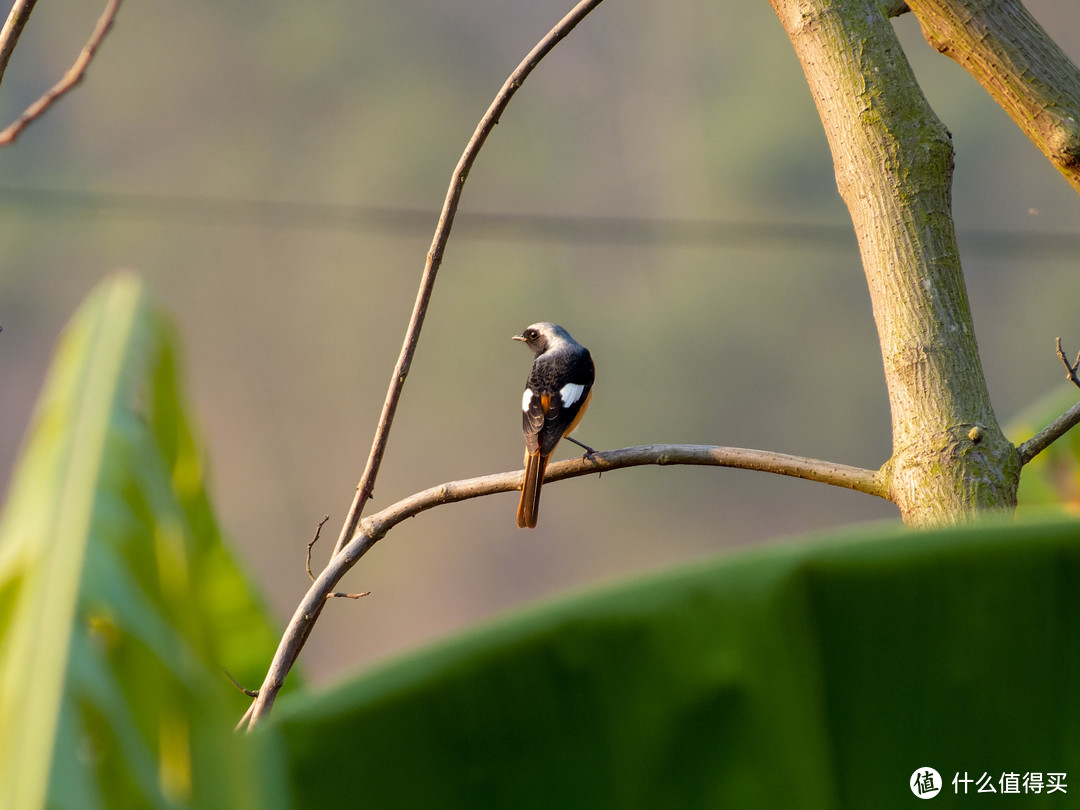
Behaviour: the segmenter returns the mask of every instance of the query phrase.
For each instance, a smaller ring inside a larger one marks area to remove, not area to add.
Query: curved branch
[[[650,465],[689,465],[725,467],[760,471],[799,478],[851,489],[888,499],[887,487],[881,472],[814,459],[767,451],[721,446],[674,444],[651,444],[600,452],[551,464],[545,476],[545,483],[632,467]],[[523,471],[518,470],[440,484],[405,498],[362,521],[359,531],[374,543],[400,522],[435,507],[492,494],[520,490]]]
[[[481,148],[515,93],[536,66],[601,0],[582,0],[541,40],[510,75],[481,120],[454,170],[433,239],[403,345],[391,379],[369,455],[348,514],[334,549],[336,554],[354,532],[373,489],[403,386],[411,365],[433,288],[467,176]]]
[[[411,495],[362,520],[346,545],[332,557],[294,612],[256,699],[240,721],[239,728],[247,722],[249,730],[270,712],[277,694],[311,632],[324,606],[342,577],[381,539],[398,523],[435,507],[483,496],[519,490],[522,484],[523,470],[501,473],[444,483]],[[694,465],[726,467],[770,472],[842,487],[888,499],[887,481],[881,472],[814,459],[766,451],[718,446],[673,444],[653,444],[600,452],[550,465],[544,480],[549,483],[586,475],[645,465]]]
[[[32,104],[12,123],[0,132],[0,147],[12,144],[26,127],[46,112],[55,102],[81,82],[102,41],[111,28],[120,4],[120,0],[108,0],[106,5],[89,39],[72,66],[57,83]],[[13,48],[21,27],[20,25],[14,36],[5,42],[0,48]],[[4,69],[11,54],[0,49],[0,59],[4,60],[0,72]],[[27,8],[25,13],[27,18],[34,3],[23,3]],[[10,16],[9,24],[13,23]]]

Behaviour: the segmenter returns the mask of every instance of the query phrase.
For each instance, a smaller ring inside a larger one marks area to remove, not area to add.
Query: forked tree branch
[[[241,720],[239,727],[253,727],[270,712],[277,695],[313,628],[328,598],[334,596],[337,583],[374,545],[399,523],[435,507],[483,496],[518,490],[522,487],[523,470],[514,471],[444,483],[414,494],[360,521],[349,541],[318,576],[297,608],[283,636],[257,698]],[[843,487],[888,499],[886,480],[881,472],[819,460],[765,451],[729,447],[675,444],[653,444],[600,452],[587,456],[551,464],[545,477],[547,483],[592,474],[645,465],[693,465],[726,467],[770,472]]]
[[[46,112],[55,102],[81,82],[101,43],[113,24],[121,0],[109,0],[89,39],[72,66],[57,83],[32,104],[12,123],[0,132],[0,147],[12,144],[26,127]],[[32,2],[16,3],[0,36],[0,74],[5,69],[18,36],[33,6]],[[19,6],[25,7],[22,19],[14,19]]]
[[[832,155],[838,190],[847,205],[857,237],[876,324],[891,415],[893,455],[887,467],[890,495],[908,526],[932,526],[965,520],[981,513],[1014,509],[1020,465],[1014,445],[1005,438],[995,417],[980,360],[952,217],[953,148],[950,134],[929,105],[879,0],[769,0],[790,38],[822,120]],[[918,14],[915,0],[907,3]]]
[[[582,0],[541,40],[509,76],[478,125],[453,172],[447,193],[428,254],[420,286],[400,354],[391,379],[369,455],[349,511],[334,549],[336,555],[354,532],[374,487],[404,383],[409,371],[426,314],[429,301],[468,174],[481,148],[517,90],[540,61],[586,16],[603,0]]]

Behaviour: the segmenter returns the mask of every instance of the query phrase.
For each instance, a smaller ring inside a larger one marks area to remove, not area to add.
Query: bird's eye
[[[530,329],[526,331],[526,338],[531,341],[537,339],[539,335],[536,329]]]

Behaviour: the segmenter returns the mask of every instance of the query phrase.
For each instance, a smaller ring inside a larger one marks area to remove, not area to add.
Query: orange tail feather
[[[537,524],[538,511],[541,489],[549,457],[543,456],[538,452],[526,455],[525,476],[517,513],[517,526],[523,528],[535,528]]]

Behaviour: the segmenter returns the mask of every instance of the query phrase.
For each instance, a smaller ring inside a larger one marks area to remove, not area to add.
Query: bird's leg
[[[566,439],[582,448],[586,451],[582,458],[591,458],[597,451],[593,448],[575,439],[571,436],[565,436]]]

